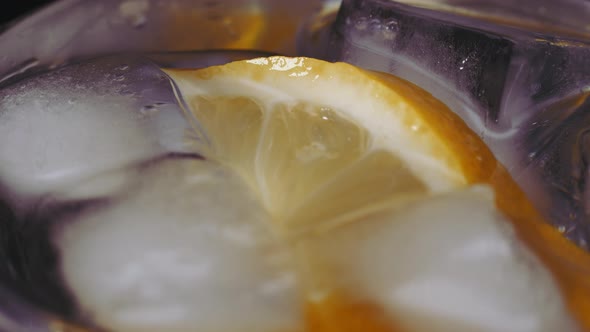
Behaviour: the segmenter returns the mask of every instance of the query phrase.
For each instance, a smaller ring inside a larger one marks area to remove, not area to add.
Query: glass
[[[590,3],[586,1],[527,1],[523,2],[472,0],[403,0],[399,1],[377,0],[344,0],[339,11],[323,17],[325,22],[306,36],[311,42],[301,48],[303,54],[333,61],[343,61],[374,70],[393,73],[421,86],[443,101],[462,117],[474,131],[480,135],[548,219],[571,239],[587,250],[590,237],[590,199],[588,187],[588,145],[590,77]]]
[[[514,4],[509,1],[467,1],[305,0],[293,5],[290,0],[214,1],[176,0],[121,0],[105,1],[61,0],[7,27],[0,37],[0,219],[7,221],[0,224],[0,260],[9,263],[0,265],[0,331],[78,331],[92,327],[61,284],[55,265],[58,256],[48,236],[50,224],[105,204],[124,189],[144,185],[144,169],[168,161],[198,159],[183,143],[181,135],[187,128],[180,108],[159,66],[196,68],[270,54],[305,55],[335,61],[346,61],[366,68],[393,73],[424,87],[456,111],[485,140],[546,216],[570,238],[586,249],[590,234],[590,205],[586,185],[590,138],[587,134],[590,84],[590,7],[587,1],[542,2],[531,0]],[[101,136],[87,135],[98,127],[105,129]],[[85,78],[94,77],[91,88]]]

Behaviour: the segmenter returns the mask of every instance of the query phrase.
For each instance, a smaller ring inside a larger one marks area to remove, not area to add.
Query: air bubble
[[[359,18],[355,23],[355,28],[360,31],[366,31],[369,25],[369,21],[367,18],[363,17],[361,18]]]
[[[398,23],[395,19],[391,21],[385,22],[382,26],[382,33],[383,37],[385,40],[390,41],[394,40],[397,36],[399,29]]]
[[[371,31],[373,32],[377,32],[381,30],[382,29],[382,25],[380,20],[378,19],[371,19],[368,24]]]
[[[144,106],[140,109],[140,113],[144,116],[148,116],[158,112],[160,110],[159,107],[164,103],[155,103],[157,104],[153,104]]]

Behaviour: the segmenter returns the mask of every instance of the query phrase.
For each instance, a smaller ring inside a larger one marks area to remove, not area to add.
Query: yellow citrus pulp
[[[555,230],[543,222],[522,192],[478,137],[444,105],[423,90],[401,79],[387,75],[365,71],[344,63],[331,64],[314,59],[274,57],[255,59],[197,71],[167,70],[187,107],[188,117],[193,120],[199,136],[194,142],[205,157],[228,166],[243,178],[270,215],[275,234],[291,245],[300,265],[308,307],[306,311],[306,331],[406,331],[406,324],[400,324],[378,303],[355,293],[347,284],[346,271],[338,270],[329,253],[324,253],[324,243],[341,229],[360,223],[371,223],[386,211],[397,211],[425,197],[458,190],[476,184],[487,184],[493,189],[496,207],[512,222],[519,244],[532,250],[551,273],[570,313],[582,328],[590,330],[590,257],[567,241]]]

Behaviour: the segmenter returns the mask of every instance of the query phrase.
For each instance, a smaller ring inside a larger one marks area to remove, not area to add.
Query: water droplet
[[[557,227],[558,231],[561,233],[565,233],[566,229],[566,227],[562,225],[561,225]]]

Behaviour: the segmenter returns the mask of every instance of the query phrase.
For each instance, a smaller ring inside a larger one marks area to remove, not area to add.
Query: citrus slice
[[[397,92],[368,76],[358,84],[341,84],[348,74],[361,74],[357,69],[339,64],[325,68],[317,65],[323,63],[299,58],[279,58],[257,59],[224,67],[216,67],[200,72],[170,72],[193,113],[194,125],[201,139],[195,141],[196,149],[210,158],[232,166],[258,193],[262,202],[277,222],[290,229],[308,226],[314,227],[360,213],[412,196],[452,189],[466,184],[466,177],[460,170],[460,160],[449,151],[448,143],[439,139],[437,132],[429,129],[430,125],[415,115],[415,109],[431,109],[429,104],[412,105],[412,99],[422,103],[424,92],[401,81],[395,82]],[[367,97],[382,94],[385,102],[377,102]],[[355,98],[367,98],[366,105],[355,105]],[[333,77],[333,73],[339,73],[341,77]],[[316,216],[302,215],[315,212]],[[329,92],[338,88],[338,93]],[[390,111],[393,106],[397,114]]]
[[[478,137],[446,107],[422,89],[393,76],[365,71],[344,63],[333,64],[313,59],[273,57],[256,59],[198,70],[167,70],[194,130],[187,141],[204,157],[227,166],[241,177],[258,199],[270,217],[269,227],[280,240],[291,245],[308,304],[307,331],[542,331],[590,329],[590,257],[542,221],[522,192]]]

